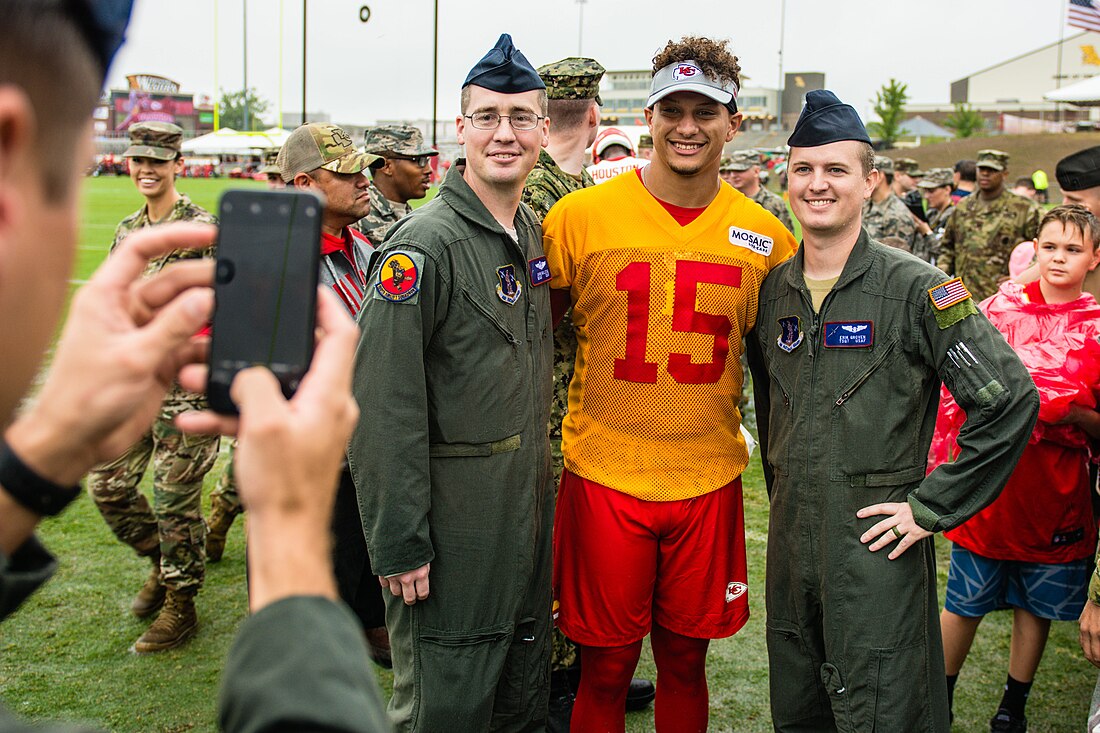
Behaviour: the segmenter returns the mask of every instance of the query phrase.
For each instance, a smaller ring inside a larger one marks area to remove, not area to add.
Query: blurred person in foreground
[[[66,295],[77,242],[78,196],[82,170],[91,156],[90,117],[109,63],[122,41],[131,10],[130,1],[47,3],[0,0],[0,25],[9,36],[0,53],[0,340],[21,345],[8,353],[0,379],[0,416],[8,426],[0,443],[0,615],[10,614],[57,568],[57,562],[32,534],[42,517],[56,515],[81,494],[78,482],[94,465],[122,454],[152,423],[180,365],[201,360],[204,344],[191,337],[209,320],[213,306],[211,262],[175,262],[148,279],[141,276],[150,261],[180,248],[200,249],[213,243],[214,227],[186,224],[159,227],[134,234],[122,243],[74,299],[48,375],[35,398],[16,416],[53,333]],[[219,704],[221,728],[230,731],[388,731],[353,617],[336,603],[328,546],[329,514],[344,442],[358,415],[350,393],[350,366],[358,332],[326,293],[317,316],[321,334],[311,370],[292,402],[283,401],[274,377],[261,368],[243,372],[232,391],[241,409],[240,422],[197,412],[178,419],[181,429],[239,433],[238,469],[243,499],[250,510],[251,611],[230,653]],[[28,726],[0,709],[0,731],[61,731],[61,727]],[[202,367],[194,367],[182,380],[190,389],[203,389]]]

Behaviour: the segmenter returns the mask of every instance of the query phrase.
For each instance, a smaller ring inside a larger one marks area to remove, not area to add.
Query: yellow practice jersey
[[[691,498],[720,488],[741,474],[748,460],[737,407],[743,380],[740,358],[742,338],[755,323],[760,285],[771,268],[790,257],[797,244],[790,233],[774,216],[730,186],[721,184],[717,197],[692,223],[682,227],[644,187],[637,175],[627,173],[599,186],[568,194],[550,212],[544,222],[545,249],[555,288],[570,290],[578,345],[575,370],[569,391],[569,410],[564,422],[562,450],[567,468],[578,475],[643,500],[664,501]]]

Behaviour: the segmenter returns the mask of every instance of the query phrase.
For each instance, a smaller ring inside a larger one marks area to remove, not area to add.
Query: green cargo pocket
[[[495,690],[507,657],[512,633],[512,624],[505,623],[470,631],[446,631],[420,626],[414,653],[416,709],[413,716],[414,728],[422,731],[469,730],[489,730],[494,706]]]
[[[828,703],[822,698],[814,663],[795,624],[777,619],[768,619],[766,627],[766,637],[769,659],[769,677],[773,717],[777,727],[828,718]]]
[[[874,731],[930,730],[929,708],[935,703],[921,671],[927,668],[926,644],[922,642],[904,647],[869,649],[869,681],[874,699]]]
[[[464,457],[482,457],[519,450],[521,446],[521,435],[517,434],[501,440],[484,443],[434,443],[429,445],[429,456],[433,458]]]
[[[852,719],[850,692],[837,667],[830,663],[823,663],[820,669],[820,677],[831,705],[836,726],[838,733],[855,733],[856,729]]]
[[[533,697],[537,695],[546,672],[534,666],[546,655],[539,655],[538,642],[535,631],[535,623],[533,619],[525,619],[516,627],[499,681],[496,694],[495,714],[506,716],[516,715],[532,708]]]

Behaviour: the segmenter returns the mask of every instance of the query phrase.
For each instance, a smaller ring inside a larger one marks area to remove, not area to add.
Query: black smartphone
[[[321,225],[323,202],[313,193],[290,190],[261,191],[229,190],[220,199],[215,280],[215,302],[209,358],[208,399],[212,410],[226,415],[239,413],[228,392],[237,372],[256,365],[266,366],[277,376],[285,396],[290,399],[308,369],[313,355]]]

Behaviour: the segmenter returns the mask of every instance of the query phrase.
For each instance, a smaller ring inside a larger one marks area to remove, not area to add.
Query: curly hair
[[[670,39],[665,47],[653,57],[653,74],[671,64],[693,59],[707,76],[724,84],[732,82],[740,87],[740,74],[741,68],[736,57],[728,49],[728,40],[717,41],[701,36],[685,36],[677,42]]]

